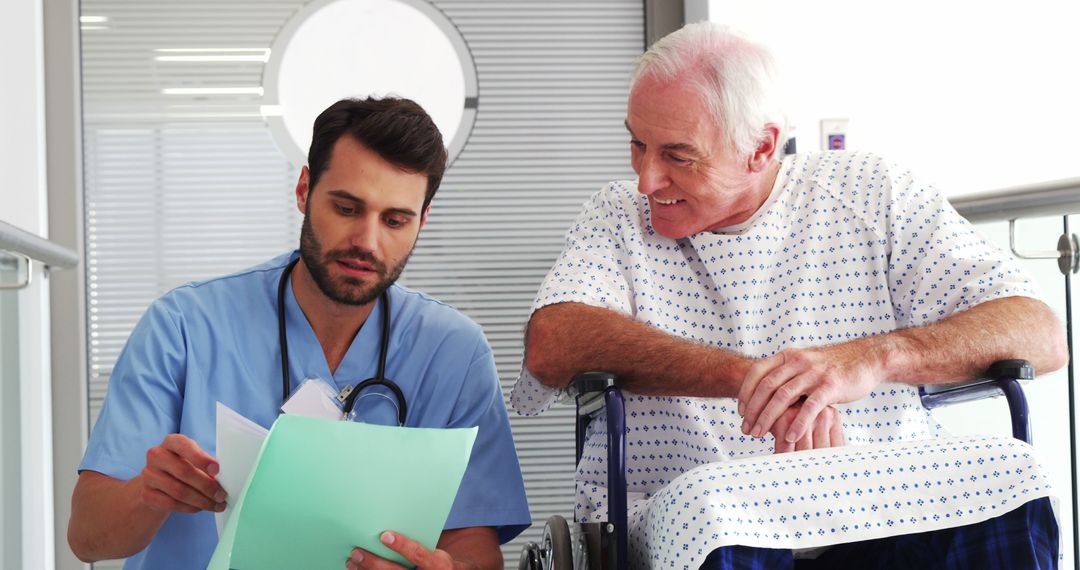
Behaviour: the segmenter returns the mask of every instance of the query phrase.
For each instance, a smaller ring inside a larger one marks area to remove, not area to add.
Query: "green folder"
[[[265,570],[283,569],[341,570],[354,547],[359,547],[408,567],[413,566],[380,542],[379,535],[386,530],[398,531],[433,550],[443,529],[468,462],[478,428],[454,429],[401,428],[283,414],[276,420],[264,442],[259,457],[229,517],[207,570]]]

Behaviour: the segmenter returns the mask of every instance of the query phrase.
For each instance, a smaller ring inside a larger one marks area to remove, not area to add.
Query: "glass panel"
[[[1030,408],[1032,436],[1042,464],[1048,469],[1057,492],[1064,557],[1062,567],[1072,567],[1074,558],[1072,536],[1073,531],[1071,473],[1069,398],[1067,369],[1063,369],[1052,373],[1041,375],[1024,387]],[[1002,397],[936,410],[933,414],[948,430],[956,434],[990,433],[1006,437],[1011,435],[1008,407]],[[1047,217],[1019,220],[1016,226],[1016,247],[1019,252],[1053,251],[1063,230],[1063,217]],[[1065,324],[1066,318],[1065,281],[1055,259],[1020,260],[1041,288],[1043,299]],[[1008,221],[977,224],[982,234],[1005,251],[1010,251]]]
[[[1067,292],[1070,298],[1068,321],[1071,328],[1070,333],[1071,346],[1069,370],[1072,383],[1073,392],[1069,395],[1073,406],[1074,414],[1073,418],[1074,422],[1077,408],[1080,403],[1076,394],[1076,383],[1078,368],[1076,358],[1077,352],[1076,347],[1080,334],[1077,316],[1080,280],[1079,281],[1075,266],[1069,278],[1070,283]],[[1080,554],[1077,550],[1076,522],[1075,511],[1071,502],[1067,502],[1063,499],[1061,509],[1074,523],[1073,528],[1067,532],[1062,533],[1065,550],[1073,554],[1072,559],[1066,558],[1062,567],[1067,568],[1075,564]],[[1080,215],[1071,215],[1067,219],[1068,234],[1075,239],[1080,232]],[[1065,479],[1059,482],[1059,486],[1067,487],[1074,496],[1077,491],[1076,486],[1076,479],[1075,474],[1071,480]],[[1073,423],[1070,429],[1075,441],[1080,435],[1077,430],[1077,424]],[[1073,464],[1074,473],[1080,469],[1080,465],[1075,457],[1070,454]],[[1068,453],[1063,447],[1058,452],[1064,455]]]
[[[22,568],[21,545],[21,517],[22,511],[20,469],[20,414],[19,381],[18,292],[11,290],[0,290],[0,568]],[[0,268],[1,279],[6,279],[10,277],[6,268]]]

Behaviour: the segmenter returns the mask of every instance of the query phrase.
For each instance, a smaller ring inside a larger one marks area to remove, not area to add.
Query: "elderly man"
[[[656,43],[641,59],[630,90],[626,123],[636,181],[612,183],[593,196],[568,234],[566,248],[540,288],[527,331],[525,367],[512,395],[515,408],[526,415],[542,412],[576,372],[599,369],[615,372],[627,394],[631,564],[670,567],[777,568],[817,564],[823,567],[976,567],[1043,568],[1056,566],[1058,541],[1046,480],[1025,444],[993,438],[946,438],[919,402],[916,385],[972,379],[995,360],[1023,357],[1041,374],[1059,368],[1068,360],[1061,327],[1049,308],[1036,299],[1032,282],[1012,260],[979,237],[933,187],[904,170],[870,154],[834,153],[777,157],[785,128],[768,51],[721,27],[703,22],[687,26]],[[592,425],[578,474],[578,516],[599,519],[606,511],[605,427]]]

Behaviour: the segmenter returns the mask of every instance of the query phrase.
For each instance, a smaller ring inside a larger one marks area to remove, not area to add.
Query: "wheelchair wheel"
[[[541,553],[540,548],[535,542],[528,542],[523,548],[519,560],[518,570],[542,570],[541,561]]]
[[[574,566],[573,557],[573,548],[568,524],[564,517],[557,515],[553,515],[548,520],[545,527],[541,544],[541,558],[543,570],[573,570]]]

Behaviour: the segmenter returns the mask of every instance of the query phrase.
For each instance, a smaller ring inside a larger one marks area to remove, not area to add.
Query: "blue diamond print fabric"
[[[839,152],[785,157],[770,199],[744,224],[675,240],[658,235],[651,226],[649,206],[632,181],[614,182],[592,196],[567,234],[566,247],[539,289],[533,310],[555,303],[576,302],[613,310],[682,338],[760,358],[787,348],[827,345],[934,322],[986,301],[1012,295],[1039,297],[1036,286],[1012,258],[982,238],[935,189],[906,170],[871,154]],[[778,488],[731,489],[718,475],[808,456],[876,454],[880,465],[897,471],[911,467],[910,457],[887,455],[894,448],[934,450],[933,464],[944,465],[959,444],[973,463],[950,467],[953,480],[992,473],[984,462],[1010,452],[1008,494],[1023,502],[1050,493],[1030,447],[1007,439],[951,439],[921,405],[915,386],[884,382],[861,401],[839,405],[849,448],[772,456],[773,437],[754,438],[742,434],[735,400],[644,396],[626,392],[628,471],[633,559],[638,567],[696,568],[713,547],[735,544],[799,549],[978,522],[999,513],[985,500],[990,489],[967,488],[957,499],[906,502],[926,488],[888,489],[889,503],[868,503],[870,492],[894,478],[888,474],[858,472],[864,495],[830,497],[835,506],[826,526],[818,510],[793,506]],[[578,467],[576,511],[580,520],[600,520],[606,516],[606,425],[594,421],[587,430],[584,453]],[[512,406],[523,415],[540,414],[556,400],[559,392],[543,386],[524,367],[511,395]],[[802,482],[810,489],[809,477],[842,477],[844,461],[808,463]],[[685,498],[687,484],[694,486],[696,500]],[[739,516],[732,505],[752,505]],[[993,501],[1005,499],[994,487]]]
[[[1029,501],[1052,494],[1051,487],[1030,446],[1016,439],[969,436],[817,450],[706,464],[686,472],[645,501],[630,521],[632,560],[641,568],[697,568],[714,548],[735,544],[760,547],[803,549],[974,524],[1011,511]]]

